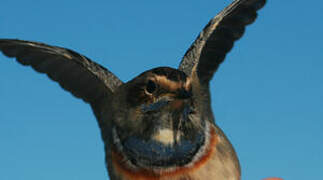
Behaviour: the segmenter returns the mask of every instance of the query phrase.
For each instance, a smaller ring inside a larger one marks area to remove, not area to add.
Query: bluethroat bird
[[[144,72],[128,82],[124,83],[110,71],[86,57],[69,49],[47,45],[42,43],[12,39],[0,39],[0,49],[7,57],[15,57],[20,64],[31,67],[38,72],[47,74],[50,79],[59,83],[62,88],[72,93],[75,97],[80,98],[90,105],[97,119],[105,146],[105,150],[107,169],[111,180],[240,180],[240,166],[236,153],[229,140],[215,122],[210,103],[210,96],[209,83],[217,69],[233,46],[234,42],[242,37],[246,26],[254,22],[257,16],[257,11],[265,5],[266,0],[235,0],[215,17],[211,19],[185,54],[177,69],[169,67],[158,67]]]

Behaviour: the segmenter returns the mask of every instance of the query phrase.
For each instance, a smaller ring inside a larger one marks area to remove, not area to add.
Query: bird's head
[[[191,161],[193,157],[204,142],[204,137],[205,123],[196,105],[195,96],[192,90],[192,83],[190,78],[183,72],[179,70],[167,67],[160,67],[145,72],[121,86],[115,97],[116,99],[113,103],[113,119],[114,123],[113,132],[113,140],[117,150],[128,160],[130,164],[141,167],[169,167],[179,165],[183,165]]]

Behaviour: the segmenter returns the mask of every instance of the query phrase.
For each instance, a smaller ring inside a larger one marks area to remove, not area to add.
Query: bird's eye
[[[151,80],[149,80],[146,87],[146,91],[151,94],[156,90],[156,84]]]

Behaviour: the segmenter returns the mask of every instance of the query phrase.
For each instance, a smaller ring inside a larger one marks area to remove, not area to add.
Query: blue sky
[[[322,11],[323,2],[315,0],[310,3],[298,0],[291,1],[279,1],[269,0],[265,8],[261,10],[257,22],[248,27],[244,37],[238,41],[216,74],[211,84],[212,104],[217,122],[231,140],[238,154],[242,168],[242,177],[246,180],[257,180],[270,176],[278,176],[289,180],[322,179],[323,165],[323,93],[322,72],[323,62],[322,44],[323,34]],[[82,1],[70,0],[42,1],[38,0],[32,1],[2,0],[0,14],[0,37],[32,40],[70,48],[85,55],[108,68],[124,81],[128,81],[141,72],[157,66],[167,66],[176,67],[184,53],[207,22],[229,3],[229,0],[202,0],[198,1],[184,0],[173,1],[167,0],[155,2],[151,1]],[[0,180],[20,180],[31,179],[35,180],[52,179],[72,180],[107,179],[107,173],[105,169],[103,146],[95,119],[88,105],[73,97],[43,75],[34,72],[29,68],[20,66],[16,62],[0,55]]]

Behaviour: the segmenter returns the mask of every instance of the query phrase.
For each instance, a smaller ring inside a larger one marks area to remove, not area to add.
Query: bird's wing
[[[257,16],[257,11],[265,5],[266,0],[236,0],[232,3],[213,18],[212,18],[185,54],[178,68],[183,71],[188,75],[196,74],[200,84],[205,92],[203,92],[207,97],[206,101],[209,101],[209,89],[208,91],[209,82],[220,65],[223,61],[226,55],[231,49],[235,41],[242,37],[246,26],[254,22]]]
[[[38,72],[47,74],[49,78],[59,83],[61,87],[70,92],[75,96],[82,99],[86,102],[90,103],[94,103],[106,93],[112,93],[122,82],[117,77],[105,68],[82,55],[79,54],[71,50],[54,46],[50,46],[42,43],[18,40],[10,39],[0,39],[0,49],[7,57],[15,57],[20,64],[30,66]]]
[[[179,69],[185,72],[186,74],[191,75],[193,71],[196,71],[199,78],[201,82],[206,83],[211,79],[214,73],[218,68],[223,61],[226,55],[231,49],[235,41],[239,39],[243,35],[246,26],[254,22],[257,16],[257,11],[263,7],[267,0],[236,0],[223,10],[216,16],[212,18],[185,54],[180,64]]]
[[[20,64],[30,66],[38,72],[47,74],[49,78],[59,83],[62,88],[70,92],[75,96],[82,99],[91,105],[96,115],[98,110],[96,108],[100,106],[101,101],[109,96],[111,96],[115,89],[123,83],[113,74],[105,68],[82,55],[79,54],[71,50],[59,47],[46,45],[42,43],[10,39],[0,39],[0,49],[7,57],[15,57]]]

